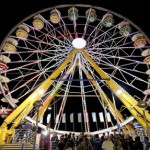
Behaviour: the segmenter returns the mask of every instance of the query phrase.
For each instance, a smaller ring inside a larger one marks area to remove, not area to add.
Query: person
[[[92,144],[91,143],[87,137],[85,135],[83,142],[80,144],[79,149],[80,150],[93,150]]]
[[[59,142],[58,138],[57,133],[56,134],[55,132],[51,138],[51,148],[52,150],[56,149],[58,145],[58,140]]]
[[[118,138],[117,144],[116,147],[117,150],[123,150],[123,144],[121,140],[121,139]]]
[[[93,144],[92,142],[94,150],[101,150],[101,141],[97,133],[94,137]]]
[[[58,147],[57,145],[58,149],[59,150],[64,150],[65,147],[64,136],[62,136],[61,135],[60,140],[58,143]]]
[[[114,150],[115,148],[114,144],[113,143],[109,138],[109,136],[106,136],[106,138],[104,142],[102,144],[102,149],[105,150]]]
[[[65,147],[64,150],[73,150],[72,146],[71,148],[71,143],[69,142],[67,142]]]
[[[149,150],[150,146],[149,138],[148,137],[144,137],[143,148],[143,150]]]
[[[135,148],[135,143],[132,137],[130,136],[128,136],[128,142],[127,140],[128,149],[130,150],[134,150]]]
[[[135,139],[135,143],[134,141],[135,145],[135,149],[138,150],[143,150],[143,144],[140,140],[140,137],[138,135]]]
[[[29,121],[25,121],[25,126],[24,127],[26,135],[25,134],[26,137],[26,139],[27,141],[30,135],[31,130],[33,129],[32,125]]]
[[[17,142],[22,142],[22,140],[24,136],[23,125],[21,124],[19,124],[17,128],[17,131],[18,129],[16,140],[17,138]]]
[[[40,146],[39,144],[40,150],[46,150],[45,145],[45,139],[44,134],[41,133],[40,140]]]

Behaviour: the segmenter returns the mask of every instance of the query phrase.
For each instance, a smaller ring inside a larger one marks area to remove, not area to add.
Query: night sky
[[[0,34],[1,32],[0,41],[5,37],[5,36],[16,24],[29,15],[45,8],[46,8],[58,5],[69,4],[88,4],[90,5],[103,7],[107,9],[109,9],[115,12],[120,14],[129,19],[142,29],[147,35],[150,35],[149,28],[150,24],[149,17],[149,8],[146,0],[142,1],[143,2],[129,3],[132,1],[128,0],[125,0],[127,1],[123,2],[116,0],[112,1],[106,0],[97,0],[93,1],[81,0],[83,1],[77,0],[57,0],[59,1],[53,0],[27,0],[26,2],[16,1],[18,0],[15,0],[11,1],[3,1],[3,2],[0,6],[0,17],[1,23]]]
[[[23,19],[28,16],[35,12],[43,9],[46,8],[58,5],[69,4],[88,4],[90,5],[102,7],[113,11],[120,14],[125,17],[132,21],[134,23],[144,31],[149,38],[150,36],[150,18],[148,14],[149,14],[148,2],[144,1],[134,3],[130,4],[131,0],[121,1],[113,0],[94,0],[89,0],[91,1],[85,0],[38,0],[34,0],[18,1],[15,0],[11,1],[3,1],[3,4],[0,5],[0,44],[2,41],[8,33],[13,27]],[[69,130],[72,130],[73,127],[71,123],[69,126]],[[80,131],[80,124],[77,124],[75,128],[78,128]],[[100,124],[99,128],[103,128],[104,124]],[[93,125],[94,130],[96,130],[96,125]],[[73,99],[73,103],[69,102],[73,105],[74,101]],[[95,103],[95,110],[97,105]],[[50,112],[46,112],[47,115]],[[90,98],[88,101],[89,101],[90,104]],[[43,120],[46,121],[46,119]],[[55,2],[58,1],[60,2]],[[69,116],[68,119],[69,121]]]

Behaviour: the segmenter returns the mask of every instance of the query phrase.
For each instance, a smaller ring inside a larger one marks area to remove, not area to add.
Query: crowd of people
[[[66,134],[59,136],[55,133],[54,133],[52,137],[47,138],[45,135],[41,134],[40,147],[41,150],[46,150],[50,149],[47,146],[48,140],[50,140],[51,146],[51,150],[150,150],[150,143],[149,138],[145,136],[144,139],[144,141],[141,141],[139,136],[133,139],[133,137],[128,135],[118,134],[115,131],[114,134],[107,135],[105,134],[101,135],[101,136],[97,134],[93,135],[89,135],[82,133],[79,135],[78,136],[73,133]],[[20,125],[22,126],[18,127],[24,130],[20,130],[25,133],[21,133],[19,132],[21,135],[19,136],[22,140],[24,134],[27,138],[29,129],[33,131],[35,131],[34,130],[31,123],[27,121]]]
[[[125,137],[124,135],[120,134],[115,134],[107,135],[103,134],[100,138],[98,134],[97,134],[93,136],[91,135],[86,135],[82,133],[78,136],[75,136],[75,134],[71,133],[63,135],[62,135],[58,138],[57,134],[54,134],[52,138],[51,136],[51,150],[55,150],[56,146],[58,150],[149,150],[150,146],[150,143],[148,137],[145,137],[143,142],[140,141],[140,137],[137,136],[133,141],[133,138],[129,135]]]

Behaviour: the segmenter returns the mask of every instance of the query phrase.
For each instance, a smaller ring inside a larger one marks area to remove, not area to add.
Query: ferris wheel
[[[148,37],[132,22],[126,18],[114,12],[103,8],[86,5],[77,4],[75,5],[62,5],[45,9],[31,15],[19,22],[8,34],[1,45],[0,66],[0,85],[1,101],[10,105],[15,109],[4,121],[5,127],[12,122],[17,126],[20,121],[26,117],[30,117],[31,120],[35,120],[37,112],[33,105],[37,100],[42,103],[39,109],[39,113],[38,120],[43,116],[49,106],[57,106],[57,111],[55,116],[57,121],[54,121],[53,126],[54,130],[59,130],[59,126],[63,117],[63,114],[67,114],[70,110],[82,113],[83,127],[85,132],[92,131],[89,119],[90,113],[95,111],[100,112],[105,111],[109,112],[116,122],[123,123],[125,120],[123,113],[124,109],[128,110],[133,117],[141,124],[143,128],[147,128],[143,118],[143,108],[137,107],[138,99],[147,102],[150,92],[148,79],[150,72],[149,68],[150,56],[150,45]],[[124,132],[129,131],[128,121],[125,125]],[[148,112],[146,112],[146,119],[150,123],[150,117]]]

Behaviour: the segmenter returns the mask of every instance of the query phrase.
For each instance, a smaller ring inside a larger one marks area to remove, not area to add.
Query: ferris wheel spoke
[[[50,48],[54,48],[53,47],[55,48],[60,47],[64,47],[65,49],[65,46],[61,46],[57,44],[54,44],[48,43],[44,41],[42,41],[42,40],[32,36],[30,37],[35,38],[35,40],[31,40],[31,39],[26,40],[26,44],[28,40],[28,44],[30,44],[30,46],[34,46],[32,47],[36,48],[36,46],[32,44],[32,42],[38,44],[43,44],[44,45],[45,43],[46,46],[50,46]],[[12,36],[10,36],[16,38],[18,37]],[[31,49],[33,48],[29,48]],[[18,46],[17,45],[17,47],[18,47]],[[28,46],[27,45],[27,47],[28,47]]]
[[[75,8],[73,6],[73,11],[74,19],[71,21],[73,21],[74,33],[74,38],[78,38],[77,31],[77,23],[75,17],[76,19],[75,12]]]
[[[107,58],[105,57],[110,58],[115,58],[119,60],[123,60],[132,62],[136,64],[141,64],[145,65],[145,62],[139,61],[133,58],[136,58],[138,56],[115,56],[107,54],[101,54],[102,57]],[[95,52],[90,52],[93,54],[95,54]],[[139,56],[139,58],[141,57],[143,56]],[[98,54],[97,53],[97,55],[98,55]]]
[[[54,9],[57,11],[58,15],[60,18],[62,23],[63,23],[65,31],[67,31],[65,32],[66,34],[66,39],[71,45],[71,41],[68,39],[70,39],[70,35],[67,34],[71,31],[69,31],[67,28],[67,26],[64,20],[56,8]],[[67,32],[68,30],[69,32]]]
[[[54,10],[56,10],[58,15],[60,18],[62,23],[63,23],[65,30],[64,29],[63,33],[61,33],[58,29],[54,28],[54,26],[42,16],[40,15],[44,20],[48,26],[49,25],[51,28],[52,26],[52,30],[53,30],[61,35],[63,38],[67,40],[67,42],[71,44],[70,40],[69,39],[68,32],[64,32],[66,29],[67,31],[67,28],[65,23],[57,9]],[[61,27],[60,22],[59,24],[61,29],[62,29],[62,25]],[[64,33],[66,33],[66,35],[62,34]],[[63,42],[63,41],[62,40],[62,42]]]
[[[20,100],[26,96],[27,95],[31,93],[32,91],[28,89],[24,88],[22,92],[21,91],[20,95],[18,95],[17,99]],[[35,86],[35,88],[36,88],[36,87]]]
[[[46,61],[47,63],[48,64],[49,64],[55,60],[57,60],[55,59],[59,56],[55,57],[57,56],[49,58],[48,58],[40,60],[36,60],[36,61],[33,60],[29,63],[28,64],[24,64],[24,61],[22,66],[20,65],[19,67],[11,69],[8,69],[6,72],[10,74],[12,72],[16,70],[16,71],[22,69],[28,69],[29,70],[29,68],[27,67],[31,66],[29,67],[34,67],[34,65],[39,63],[40,62]],[[64,60],[61,60],[57,62],[56,63],[52,65],[51,64],[49,68],[47,68],[47,70],[57,66]],[[10,62],[13,63],[20,63],[21,65],[21,62],[17,62],[19,61],[15,62]]]
[[[45,37],[49,38],[51,42],[53,43],[52,39],[57,41],[61,43],[61,44],[65,44],[69,46],[69,44],[67,43],[63,43],[65,42],[61,40],[56,37],[56,35],[52,35],[49,33],[45,33],[39,30],[36,30],[37,32],[41,34]],[[25,25],[34,30],[35,30],[33,27],[27,24],[25,24]],[[33,38],[38,39],[41,41],[39,38],[39,36],[32,36]],[[48,42],[42,41],[42,43],[50,44]],[[59,34],[61,33],[57,31]],[[61,35],[62,37],[62,34]],[[30,36],[31,36],[31,35],[30,34]],[[52,44],[52,45],[53,45],[54,44]]]
[[[90,8],[90,9],[87,16],[86,17],[86,23],[85,24],[83,33],[82,38],[84,38],[86,34],[87,28],[88,28],[89,20],[91,14],[92,8]],[[88,40],[88,39],[87,38],[87,40]]]
[[[130,71],[133,72],[131,71],[138,73],[147,75],[146,74],[146,72],[143,72],[135,69],[135,66],[133,69],[123,68],[121,69],[123,70]]]
[[[126,49],[132,49],[132,53],[134,50],[145,49],[146,47],[146,49],[150,48],[150,46],[146,46],[138,48],[137,48],[133,46],[129,46],[125,47],[121,47],[119,48]],[[106,47],[99,48],[95,48],[97,50],[101,50],[99,51],[104,50],[118,49],[118,46],[114,46],[116,47],[110,47],[106,48]],[[93,50],[94,48],[86,48],[86,50]],[[139,57],[139,56],[138,55],[138,57]]]
[[[135,79],[144,83],[148,83],[148,81],[145,81],[145,80],[138,77],[133,74],[130,73],[125,71],[125,70],[119,68],[119,70],[128,75],[129,75]],[[131,69],[130,71],[132,71]],[[129,69],[128,68],[128,70],[129,70]]]
[[[135,76],[135,75],[128,72],[127,72],[121,68],[111,65],[113,64],[109,64],[105,61],[101,61],[104,62],[109,66],[111,66],[115,69],[116,69],[115,72],[117,71],[116,70],[120,71],[122,71],[122,73],[126,73],[125,74],[130,76],[131,77],[135,79],[133,80],[137,79],[135,80],[140,81],[144,83],[148,84],[148,81],[146,81],[142,79],[137,76]],[[116,78],[114,73],[113,72],[113,76],[110,74],[108,74],[112,76],[112,77]],[[120,81],[122,80],[117,79]],[[124,80],[123,82],[125,83]],[[125,76],[124,75],[124,77],[125,77]]]
[[[34,35],[33,36],[30,34],[31,37],[37,39],[39,39],[40,42],[41,40],[41,37],[44,37],[45,40],[46,36],[50,41],[51,42],[54,44],[56,44],[52,41],[57,40],[57,41],[62,42],[64,41],[60,41],[59,40],[56,36],[56,34],[54,35],[49,34],[51,33],[46,33],[42,31],[38,30],[31,26],[27,24],[24,24],[27,26],[32,30],[34,31]],[[43,43],[47,43],[49,42],[42,41]],[[35,33],[35,31],[36,31],[36,32]],[[40,34],[40,35],[39,36],[39,34]]]
[[[103,57],[103,55],[100,57],[101,58],[99,61],[99,64],[100,62],[102,63],[102,62],[105,64],[105,62],[106,62],[107,65],[109,62],[110,66],[112,65],[113,66],[115,65],[107,57]],[[93,56],[92,54],[91,57],[95,59],[99,59],[99,57],[98,56]],[[105,59],[105,61],[104,60],[102,60],[102,58]],[[106,61],[107,60],[107,61]]]
[[[34,72],[31,72],[30,73],[28,72],[28,74],[25,73],[17,77],[16,77],[11,80],[11,82],[16,80],[17,81],[18,79],[23,79],[23,77],[25,77],[39,73],[39,71],[36,71],[36,70]],[[29,70],[28,70],[29,71]],[[15,88],[15,87],[14,88]]]
[[[63,114],[67,99],[67,95],[69,95],[69,90],[71,87],[71,81],[73,78],[75,71],[75,69],[73,69],[73,71],[69,76],[69,80],[67,82],[65,90],[63,91],[64,93],[62,98],[62,102],[59,110],[58,117],[59,118],[61,118],[57,121],[59,122],[55,124],[54,130],[55,129],[59,129],[60,122],[62,117],[62,113]],[[57,126],[58,123],[58,127]]]
[[[82,96],[83,94],[82,99],[82,104],[84,116],[84,122],[86,122],[85,126],[86,132],[89,132],[90,131],[89,124],[89,120],[88,122],[89,118],[87,114],[88,114],[88,113],[86,101],[85,94],[84,84],[82,80],[83,78],[82,71],[80,65],[79,66],[79,78],[81,79],[80,83],[81,91]],[[80,57],[79,58],[79,64],[82,64]]]
[[[95,31],[95,29],[96,31],[98,27],[101,26],[102,22],[102,19],[93,30],[90,34],[88,38],[87,37],[86,41],[89,41],[89,40],[91,36]],[[92,42],[94,42],[92,41],[96,39],[94,39],[90,41]],[[113,28],[109,29],[110,30]],[[108,14],[108,13],[107,12],[107,14]]]
[[[124,81],[114,75],[117,73],[115,72],[119,69],[115,68],[113,72],[110,74],[108,73],[110,77],[111,77],[117,80],[122,82],[123,83],[128,85],[129,86],[130,86],[135,89],[141,92],[144,92],[142,90],[136,87],[131,83],[134,83],[130,81],[130,83],[126,81],[129,81],[124,77],[126,76],[122,76],[125,78],[125,81]],[[135,78],[131,81],[135,81],[137,78],[137,77],[130,74],[133,78],[134,77]],[[139,81],[145,82],[146,84],[146,82],[140,79]],[[108,63],[108,65],[109,65],[109,64]]]
[[[89,41],[90,46],[92,42],[100,38],[101,36],[106,35],[112,30],[113,30],[113,35],[115,35],[114,31],[117,31],[113,29],[116,29],[117,27],[120,23],[119,23],[115,25],[108,29],[108,30],[102,32],[104,33],[102,33],[98,36],[93,38],[91,41],[90,43]],[[101,23],[101,22],[100,21],[100,23]]]
[[[32,53],[40,53],[44,55],[47,55],[48,57],[48,53],[50,55],[54,55],[55,56],[54,52],[58,51],[56,52],[61,53],[58,55],[61,55],[63,51],[64,54],[64,51],[67,55],[70,51],[65,49],[52,49],[48,50],[40,49],[36,50],[38,49],[34,49],[27,47],[16,46],[20,49],[23,49],[27,51],[14,52],[13,54],[17,54]],[[2,52],[2,54],[11,54],[8,52]]]
[[[109,106],[109,110],[110,108],[113,113],[112,116],[114,114],[114,110],[108,101],[108,98],[106,98],[106,95],[104,95],[105,103],[104,105],[104,101],[102,97],[102,92],[105,93],[102,89],[103,86],[105,86],[107,85],[105,83],[100,81],[103,85],[102,87],[102,84],[100,87],[100,82],[99,84],[96,80],[95,82],[97,83],[93,85],[92,83],[92,87],[94,90],[92,91],[94,91],[97,97],[97,98],[102,106],[104,110],[104,108],[107,104]],[[87,75],[89,76],[89,73],[86,73],[89,71],[91,73],[90,77],[91,75],[94,79],[98,78],[99,80],[99,77],[97,77],[89,66],[88,64],[87,69],[87,71],[85,67],[84,69],[82,65],[82,68],[83,72]],[[101,92],[98,94],[97,91]]]
[[[134,69],[140,64],[137,60],[137,62],[131,59],[128,60],[132,62],[129,63],[129,62],[123,65],[122,66],[119,62],[120,60],[119,59],[122,59],[122,57],[118,59],[118,61],[118,63],[114,65],[114,68],[116,68],[120,70],[124,69],[132,71],[143,74],[146,74],[146,72],[144,72]],[[133,66],[132,69],[127,68],[127,66]],[[108,64],[108,63],[104,61],[101,61],[106,63],[107,66]],[[112,64],[111,66],[113,67]],[[127,60],[126,58],[125,60]]]
[[[92,42],[91,41],[90,44],[88,46],[90,47],[91,46],[95,43],[92,43],[95,41],[97,41],[97,43],[110,40],[110,39],[113,39],[113,37],[114,37],[120,32],[115,30],[117,30],[117,28],[114,28],[114,29],[113,33],[105,32],[107,33],[103,34],[105,31],[101,31],[103,32],[100,37]],[[112,43],[114,42],[115,44],[115,42],[116,41],[112,40]]]
[[[91,45],[93,44],[94,45],[96,45],[97,41],[95,39],[93,42],[89,44],[89,42],[87,46],[88,46],[89,48],[94,46]],[[104,40],[106,35],[105,34],[103,35],[99,38],[99,41],[103,41],[103,38]],[[97,47],[95,46],[94,47],[94,48]],[[104,44],[105,44],[105,43],[104,42]]]
[[[120,40],[125,37],[121,35],[122,36],[119,36],[115,38],[108,39],[99,43],[98,43],[91,45],[92,47],[95,46],[99,46],[103,43],[105,43],[117,40]],[[130,33],[129,37],[130,36],[134,34],[139,33],[137,32],[133,32],[135,33]],[[127,43],[123,44],[121,45],[127,45]],[[130,43],[134,43],[132,42],[128,42],[128,44]]]
[[[143,90],[140,89],[136,87],[132,84],[130,82],[130,84],[125,82],[122,80],[110,74],[110,78],[111,77],[117,80],[122,82],[123,83],[127,85],[140,92],[143,93]]]

